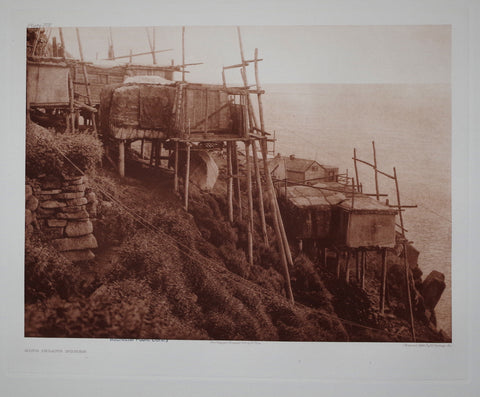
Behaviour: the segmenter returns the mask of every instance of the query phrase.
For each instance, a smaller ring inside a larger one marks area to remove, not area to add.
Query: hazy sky
[[[273,26],[241,27],[242,37],[247,60],[253,58],[255,46],[259,49],[259,56],[264,59],[260,67],[261,80],[265,83],[450,83],[451,73],[451,29],[449,25],[422,26]],[[203,66],[191,66],[187,81],[220,83],[222,66],[239,63],[240,57],[236,27],[187,27],[185,39],[186,63],[203,62]],[[128,55],[130,48],[135,52],[150,51],[145,27],[132,28],[112,27],[115,55]],[[169,64],[171,59],[181,64],[181,27],[156,27],[156,49],[173,48],[169,52],[157,54],[157,64]],[[108,27],[88,28],[83,26],[80,30],[85,58],[93,60],[106,58],[108,45]],[[64,28],[67,49],[75,56],[79,55],[74,28]],[[227,78],[229,82],[240,81],[239,70],[228,72]],[[152,62],[152,56],[137,57],[138,62]],[[58,37],[58,30],[54,28],[51,34]],[[253,66],[249,78],[253,81]]]

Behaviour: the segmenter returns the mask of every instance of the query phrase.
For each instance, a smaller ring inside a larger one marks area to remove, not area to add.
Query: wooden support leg
[[[156,167],[160,167],[161,163],[161,142],[159,141],[157,141],[156,146],[156,156],[155,163]]]
[[[232,163],[232,147],[231,142],[227,142],[227,170],[228,176],[227,191],[228,213],[230,223],[233,223],[234,219],[233,208],[233,186]]]
[[[416,342],[415,328],[413,314],[410,289],[410,271],[408,263],[407,254],[407,247],[405,243],[403,245],[403,253],[405,272],[406,285],[407,295],[408,302],[407,303],[409,311],[410,320],[412,337],[414,342]]]
[[[348,285],[349,282],[350,276],[350,271],[349,267],[350,263],[350,258],[351,254],[349,249],[347,252],[345,267],[345,281]]]
[[[239,220],[243,220],[242,207],[241,186],[240,182],[239,171],[237,148],[236,142],[232,142],[232,160],[233,172],[235,176],[235,180],[234,187],[236,199],[238,207],[238,214]]]
[[[142,139],[141,142],[141,151],[140,156],[141,154],[141,159],[144,159],[144,139]]]
[[[360,254],[359,250],[355,250],[355,254],[356,272],[356,279],[357,285],[360,281],[360,271],[359,254]]]
[[[252,185],[251,172],[250,149],[250,142],[246,140],[245,145],[246,162],[247,184],[248,208],[248,256],[250,268],[253,266],[253,208]]]
[[[178,170],[179,150],[179,145],[178,141],[175,141],[175,152],[174,171],[174,189],[175,193],[178,193],[179,189],[178,180]]]
[[[118,161],[118,166],[120,177],[124,177],[125,175],[125,143],[124,139],[119,141],[118,152],[118,156],[119,154]]]
[[[302,251],[303,253],[303,240],[301,239],[298,240],[298,246],[300,254]]]
[[[153,166],[154,164],[154,159],[155,155],[154,150],[155,147],[154,142],[152,139],[150,142],[151,143],[150,152],[150,166]]]
[[[337,249],[335,257],[336,265],[336,273],[337,279],[340,279],[340,253]]]
[[[266,142],[261,142],[261,147],[263,163],[264,172],[267,182],[268,196],[270,200],[270,204],[272,213],[272,218],[281,260],[284,273],[287,295],[291,302],[294,303],[294,299],[293,294],[286,255],[286,250],[280,227],[281,216],[279,216],[278,205],[271,175],[268,166]]]
[[[186,164],[185,181],[184,202],[185,210],[188,211],[189,193],[189,185],[190,165],[190,157],[191,147],[190,149],[191,144],[188,142],[186,146]]]
[[[386,249],[382,249],[382,277],[381,281],[380,300],[380,312],[382,315],[384,314],[385,300],[386,274],[387,276],[387,253]]]
[[[289,244],[284,226],[279,207],[275,194],[274,195],[274,206],[276,210],[276,216],[277,216],[281,234],[283,241],[285,251],[287,260],[290,267],[293,267],[293,261]]]
[[[259,208],[261,225],[262,229],[264,243],[268,246],[269,244],[268,236],[267,232],[265,216],[263,197],[263,193],[261,177],[258,162],[257,151],[256,146],[256,142],[254,139],[252,142],[252,151],[256,182],[257,183]]]
[[[365,283],[366,269],[366,251],[362,250],[361,253],[361,285],[362,291],[365,287]]]

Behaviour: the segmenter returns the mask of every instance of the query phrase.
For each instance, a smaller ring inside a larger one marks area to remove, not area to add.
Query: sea
[[[451,86],[446,84],[272,84],[263,86],[266,92],[263,101],[266,130],[276,133],[275,152],[284,155],[294,154],[301,158],[314,159],[323,164],[338,166],[340,171],[354,177],[353,152],[355,147],[358,158],[373,163],[372,141],[375,142],[378,169],[392,175],[394,166],[398,175],[401,204],[418,206],[404,211],[404,226],[408,230],[407,237],[420,252],[418,263],[424,278],[433,270],[441,271],[445,276],[446,288],[436,308],[437,326],[452,336],[451,273],[451,144],[452,138],[451,107]],[[358,165],[359,179],[365,193],[375,193],[373,168],[363,165]],[[385,177],[379,176],[380,193],[389,194],[390,203],[396,203],[395,188],[393,181]]]

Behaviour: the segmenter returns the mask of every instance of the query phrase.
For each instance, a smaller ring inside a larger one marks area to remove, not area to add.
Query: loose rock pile
[[[26,226],[29,231],[33,230],[32,223],[41,230],[44,236],[51,241],[52,245],[56,248],[68,259],[72,261],[82,261],[94,259],[95,255],[91,250],[98,247],[93,231],[92,218],[97,217],[97,205],[98,201],[95,194],[86,187],[84,176],[64,176],[63,178],[51,177],[45,177],[39,180],[39,186],[33,187],[33,195],[31,185],[26,185]]]

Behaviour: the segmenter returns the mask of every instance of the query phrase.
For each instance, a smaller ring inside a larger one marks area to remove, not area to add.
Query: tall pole
[[[155,48],[155,27],[152,27],[152,52],[153,64],[156,64]]]
[[[252,140],[252,151],[254,167],[257,186],[259,207],[261,225],[262,229],[264,243],[268,246],[269,244],[265,217],[263,197],[263,190],[260,172],[258,162],[256,143],[256,140]]]
[[[354,161],[355,177],[357,185],[357,191],[360,191],[359,185],[360,185],[358,173],[357,163],[356,150],[354,147]]]
[[[401,230],[402,228],[401,233],[404,238],[405,236],[405,230],[403,221],[402,208],[401,209],[400,194],[399,189],[398,180],[395,167],[393,167],[395,184],[396,187],[397,203],[399,211],[399,215]]]
[[[66,57],[65,52],[65,42],[63,34],[63,30],[60,26],[59,28],[59,32],[62,48],[63,58],[65,58]]]
[[[411,330],[413,341],[416,342],[415,328],[413,314],[411,298],[410,287],[410,276],[409,278],[410,273],[406,251],[407,247],[406,243],[404,241],[403,245],[404,253],[404,261],[405,273],[406,285],[408,304],[410,320]]]
[[[250,149],[250,141],[245,141],[246,168],[247,178],[247,187],[248,209],[248,256],[250,268],[251,269],[253,265],[253,208],[252,187],[251,172]]]
[[[387,253],[386,248],[382,248],[382,277],[381,281],[380,302],[380,312],[382,315],[384,314],[385,300],[386,283],[387,269]]]
[[[185,28],[183,25],[182,30],[182,82],[185,82]]]
[[[227,168],[228,172],[227,193],[228,208],[229,220],[232,224],[234,220],[233,207],[233,181],[232,158],[232,146],[231,142],[227,142]]]
[[[373,140],[372,143],[373,151],[374,163],[375,181],[376,195],[376,199],[379,200],[379,195],[378,178],[377,163],[375,146],[375,142]]]
[[[80,57],[82,64],[82,68],[86,90],[87,96],[88,105],[92,106],[91,96],[88,76],[86,68],[84,61],[83,50],[80,37],[79,29],[77,26],[76,31],[77,38],[79,49]],[[94,131],[96,132],[96,125],[95,116],[92,112],[91,114],[91,118]]]

